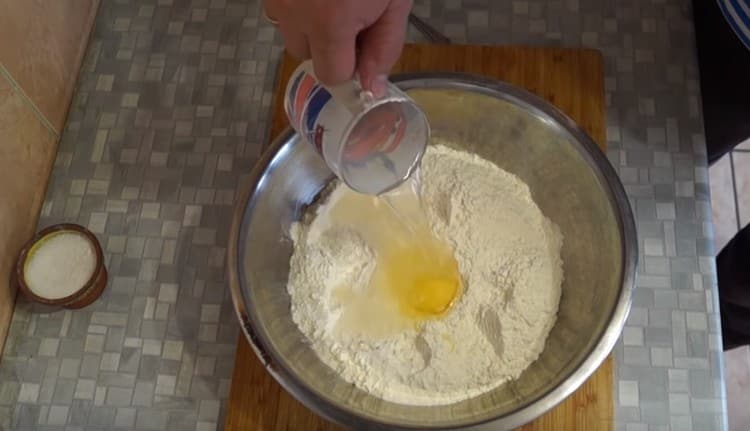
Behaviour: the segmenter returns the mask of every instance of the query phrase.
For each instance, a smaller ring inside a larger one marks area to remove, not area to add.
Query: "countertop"
[[[85,310],[48,312],[19,299],[0,367],[0,429],[217,429],[222,422],[238,331],[224,276],[228,227],[237,185],[255,162],[267,134],[271,98],[281,42],[274,28],[260,18],[258,0],[115,0],[102,2],[41,215],[41,226],[64,221],[83,223],[98,235],[107,255],[111,283],[99,301]],[[641,260],[631,316],[615,349],[616,429],[621,430],[710,430],[727,428],[707,170],[690,0],[641,0],[626,2],[582,0],[516,1],[445,0],[416,2],[414,11],[457,42],[480,44],[545,45],[600,48],[605,60],[609,157],[625,185],[637,217]]]

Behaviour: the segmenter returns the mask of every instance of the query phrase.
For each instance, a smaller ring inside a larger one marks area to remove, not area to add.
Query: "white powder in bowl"
[[[95,270],[96,264],[95,250],[89,239],[82,234],[72,231],[63,231],[52,234],[45,238],[30,251],[24,270],[24,277],[27,285],[31,292],[40,297],[52,300],[64,298],[73,294],[82,288],[90,279]]]
[[[560,252],[563,238],[559,230],[535,204],[528,186],[517,177],[480,157],[439,145],[430,145],[422,162],[422,198],[433,233],[452,248],[458,263],[465,290],[445,316],[427,322],[419,329],[406,330],[380,339],[337,331],[342,311],[335,293],[340,286],[351,286],[353,291],[364,291],[376,261],[371,249],[356,232],[331,222],[329,213],[337,201],[352,192],[340,185],[313,216],[293,226],[291,233],[294,245],[287,288],[291,298],[292,317],[321,360],[347,381],[373,395],[392,402],[415,405],[444,405],[474,397],[516,378],[542,353],[548,335],[556,320],[563,276]]]

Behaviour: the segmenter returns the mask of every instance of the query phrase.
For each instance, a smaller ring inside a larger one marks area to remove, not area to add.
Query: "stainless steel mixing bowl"
[[[455,404],[432,407],[401,405],[377,399],[348,383],[320,361],[290,317],[290,300],[286,287],[292,243],[288,236],[290,224],[298,219],[333,176],[309,145],[288,131],[275,141],[253,170],[235,212],[229,255],[229,277],[234,303],[247,338],[265,367],[286,390],[319,414],[356,429],[409,429],[470,427],[487,430],[511,429],[534,419],[566,398],[594,372],[611,350],[622,329],[629,310],[637,260],[637,242],[632,214],[623,188],[611,166],[593,142],[573,121],[544,101],[511,85],[466,75],[442,74],[406,75],[398,82],[426,111],[435,137],[445,138],[459,148],[478,154],[525,180],[542,212],[559,226],[565,238],[562,253],[565,277],[557,322],[549,335],[542,355],[517,379],[485,394]]]

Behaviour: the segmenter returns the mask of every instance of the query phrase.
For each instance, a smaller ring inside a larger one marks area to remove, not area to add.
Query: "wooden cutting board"
[[[604,104],[603,63],[598,51],[578,49],[461,46],[455,45],[407,45],[393,72],[432,72],[445,71],[474,73],[509,82],[532,92],[554,104],[584,128],[603,149],[606,144]],[[240,335],[226,416],[225,431],[338,430],[342,428],[314,414],[281,388],[261,365],[244,337]],[[521,429],[525,431],[607,431],[613,429],[613,364],[610,356],[581,388],[554,409]],[[282,103],[284,89],[288,79],[298,62],[287,56],[282,61],[276,88],[270,137],[275,137],[288,126]]]

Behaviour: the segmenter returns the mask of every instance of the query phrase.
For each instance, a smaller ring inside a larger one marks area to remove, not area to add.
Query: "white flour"
[[[562,268],[560,253],[562,238],[557,227],[546,218],[532,200],[528,187],[516,177],[481,158],[440,145],[431,145],[425,155],[422,164],[422,196],[434,233],[454,249],[465,290],[444,318],[428,321],[418,330],[410,329],[384,339],[373,340],[363,336],[349,336],[333,330],[341,313],[330,294],[336,287],[345,284],[358,287],[366,285],[374,265],[373,253],[357,234],[347,229],[331,225],[326,214],[332,203],[348,190],[340,184],[312,221],[295,224],[291,232],[295,247],[291,262],[288,290],[291,296],[293,318],[323,362],[335,370],[345,379],[371,394],[393,402],[416,405],[436,405],[453,403],[479,395],[519,376],[542,352],[547,335],[555,322],[561,290]]]

